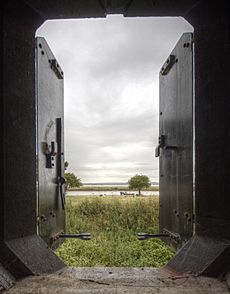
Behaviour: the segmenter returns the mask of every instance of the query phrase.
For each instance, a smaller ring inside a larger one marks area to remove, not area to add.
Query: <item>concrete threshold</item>
[[[205,277],[198,277],[191,275],[174,273],[164,268],[146,268],[92,267],[87,267],[75,268],[67,267],[53,274],[41,276],[31,276],[18,281],[15,286],[8,291],[4,291],[0,293],[15,294],[66,294],[79,293],[83,294],[87,293],[109,293],[113,294],[120,293],[132,294],[137,293],[145,294],[146,293],[179,294],[199,294],[230,293],[228,290],[225,282],[213,278]]]

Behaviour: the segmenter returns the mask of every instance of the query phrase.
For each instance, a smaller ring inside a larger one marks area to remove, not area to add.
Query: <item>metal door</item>
[[[38,233],[48,245],[54,245],[55,236],[64,231],[65,227],[65,211],[64,178],[64,125],[64,101],[63,97],[64,93],[64,87],[63,72],[44,38],[38,37],[36,40],[36,90],[37,112],[37,201]]]
[[[193,232],[193,37],[192,33],[184,33],[161,69],[159,76],[160,84],[160,98],[159,139],[159,144],[156,149],[156,156],[159,156],[159,162],[160,176],[159,180],[160,188],[160,231],[170,235],[169,243],[178,248],[192,236]]]

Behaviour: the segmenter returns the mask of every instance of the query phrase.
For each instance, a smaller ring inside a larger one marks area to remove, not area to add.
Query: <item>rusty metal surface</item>
[[[179,245],[187,241],[193,235],[193,50],[192,33],[184,33],[180,39],[162,68],[160,74],[160,113],[159,126],[160,144],[158,148],[160,152],[159,170],[160,176],[160,232],[172,232],[180,235]]]
[[[61,191],[63,185],[60,184],[60,178],[64,176],[64,85],[63,72],[58,62],[54,62],[55,58],[44,38],[38,37],[36,40],[36,81],[37,103],[37,149],[38,201],[38,210],[37,214],[38,222],[38,231],[40,236],[51,246],[52,236],[57,234],[65,229],[65,208],[63,202]]]

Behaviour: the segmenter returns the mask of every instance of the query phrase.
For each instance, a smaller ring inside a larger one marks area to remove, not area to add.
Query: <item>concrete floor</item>
[[[28,277],[17,282],[15,286],[8,291],[4,291],[0,293],[15,294],[62,294],[79,293],[83,294],[88,293],[114,293],[131,293],[129,294],[139,293],[143,294],[147,293],[182,294],[186,293],[191,294],[201,294],[230,293],[227,288],[226,283],[212,278],[202,277],[196,277],[189,275],[180,275],[170,272],[166,269],[150,268],[107,268],[103,267],[93,268],[69,268],[64,269],[61,271],[51,275],[41,276],[34,276]]]

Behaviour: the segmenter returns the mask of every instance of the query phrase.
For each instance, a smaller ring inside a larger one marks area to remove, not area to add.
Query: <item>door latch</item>
[[[91,240],[91,233],[82,233],[78,234],[63,234],[59,235],[59,238],[75,238],[83,240]]]
[[[74,239],[72,238],[76,239],[87,240],[91,240],[91,233],[87,233],[73,234],[68,234],[60,233],[56,235],[52,238],[52,241],[56,241],[56,240],[61,238],[65,239],[69,238]]]
[[[138,233],[137,236],[138,240],[144,240],[152,238],[158,238],[165,237],[169,237],[169,234],[165,233],[154,234],[142,233]]]
[[[137,236],[139,240],[144,240],[152,238],[160,238],[165,237],[170,239],[171,240],[175,241],[177,243],[181,242],[181,236],[179,234],[172,232],[169,231],[165,229],[164,228],[162,233],[154,234],[142,233],[138,233]]]
[[[46,142],[43,143],[43,151],[46,157],[46,168],[54,168],[55,166],[55,157],[57,154],[57,143],[53,141],[51,141],[50,145]]]
[[[158,145],[155,149],[155,157],[159,157],[160,155],[160,148],[164,149],[165,150],[177,150],[178,148],[178,146],[174,145],[167,145],[166,142],[166,137],[165,135],[161,135],[158,140]]]
[[[158,139],[158,145],[155,149],[155,157],[159,157],[160,155],[160,148],[163,148],[165,144],[165,135],[161,135]]]
[[[160,72],[163,75],[167,75],[167,74],[173,66],[177,61],[176,56],[174,55],[170,55],[163,66]]]

